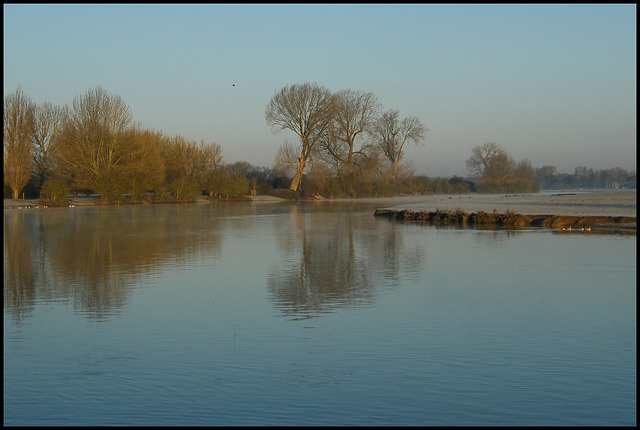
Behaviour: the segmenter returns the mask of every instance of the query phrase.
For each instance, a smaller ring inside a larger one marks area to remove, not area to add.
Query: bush
[[[46,181],[43,185],[41,191],[41,199],[42,203],[52,206],[64,206],[68,205],[68,200],[67,196],[70,192],[70,187],[66,183],[66,182],[60,179],[54,178]]]
[[[229,198],[235,198],[244,196],[248,194],[250,190],[249,182],[246,177],[240,174],[236,174],[229,177],[225,180],[226,184],[225,185],[224,190],[221,194]]]

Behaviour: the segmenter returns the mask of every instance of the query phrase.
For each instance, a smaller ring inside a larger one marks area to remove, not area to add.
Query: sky
[[[100,5],[4,4],[4,96],[20,89],[37,104],[72,105],[73,99],[99,86],[112,95],[120,96],[130,109],[134,120],[145,128],[221,145],[225,162],[245,161],[259,167],[271,167],[281,144],[298,142],[293,132],[274,133],[265,120],[265,108],[276,92],[290,84],[315,83],[332,91],[348,89],[374,93],[385,110],[398,110],[401,117],[415,116],[428,128],[423,144],[406,146],[405,157],[413,163],[416,174],[438,177],[468,176],[465,163],[473,147],[494,141],[517,161],[529,159],[534,167],[555,166],[560,173],[573,173],[576,166],[636,170],[636,4],[571,5],[293,4]]]

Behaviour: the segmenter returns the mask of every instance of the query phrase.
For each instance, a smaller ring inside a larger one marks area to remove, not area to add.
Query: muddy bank
[[[569,231],[591,231],[599,229],[636,231],[636,217],[616,216],[586,216],[564,215],[535,215],[518,213],[510,211],[502,213],[481,211],[470,213],[459,210],[414,211],[407,209],[379,209],[373,214],[378,217],[386,217],[392,220],[422,222],[436,224],[451,224],[488,225],[522,227],[544,227]]]

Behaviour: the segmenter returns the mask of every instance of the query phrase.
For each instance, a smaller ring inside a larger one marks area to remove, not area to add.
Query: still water
[[[4,425],[636,425],[636,235],[562,234],[546,229],[504,230],[461,229],[399,223],[374,217],[375,203],[297,202],[58,208],[4,211]]]

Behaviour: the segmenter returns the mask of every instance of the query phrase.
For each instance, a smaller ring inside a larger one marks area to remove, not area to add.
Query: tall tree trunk
[[[290,186],[290,189],[295,192],[297,192],[300,185],[303,173],[306,166],[306,158],[305,160],[303,156],[301,156],[300,161],[300,165],[294,177]]]
[[[399,162],[396,162],[392,164],[392,180],[396,180],[398,172],[398,166]]]

